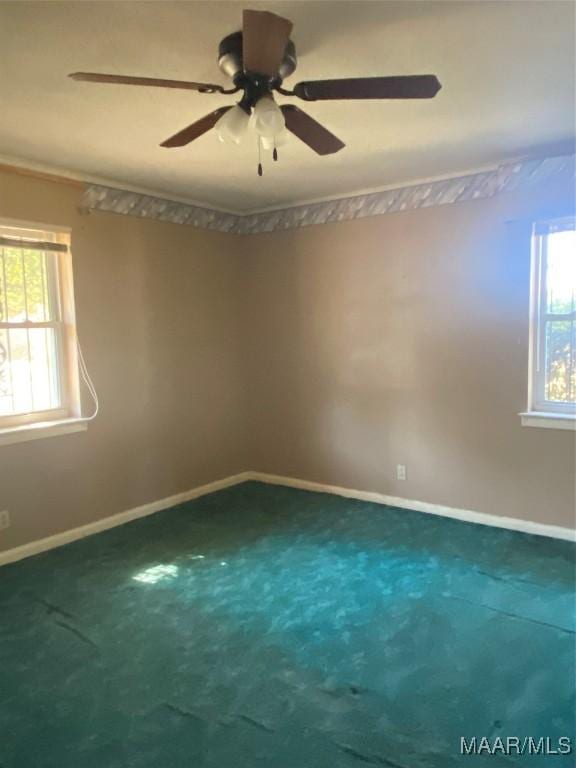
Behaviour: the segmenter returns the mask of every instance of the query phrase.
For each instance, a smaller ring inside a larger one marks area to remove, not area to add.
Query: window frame
[[[60,407],[41,411],[34,411],[12,415],[0,416],[0,433],[20,432],[23,428],[50,425],[61,422],[69,422],[80,417],[80,389],[73,282],[71,243],[71,231],[69,227],[17,220],[0,218],[0,227],[2,236],[22,237],[43,242],[49,237],[50,241],[65,246],[65,250],[53,251],[54,258],[50,267],[50,276],[47,287],[51,302],[58,308],[57,318],[49,321],[39,322],[27,319],[22,322],[0,322],[0,329],[54,328],[57,336],[56,351],[57,379],[60,397]]]
[[[545,311],[547,300],[546,264],[547,256],[547,239],[550,232],[544,231],[555,225],[563,227],[569,223],[571,229],[575,228],[575,216],[562,216],[533,222],[531,237],[530,327],[529,332],[529,368],[527,412],[520,415],[524,417],[546,417],[561,420],[555,424],[548,425],[560,428],[569,428],[566,422],[576,419],[576,403],[565,403],[547,400],[545,396],[546,376],[545,356],[546,352],[546,331],[548,322],[576,320],[576,311],[568,314],[556,314]],[[542,422],[536,423],[528,418],[522,422],[528,426],[548,426]]]

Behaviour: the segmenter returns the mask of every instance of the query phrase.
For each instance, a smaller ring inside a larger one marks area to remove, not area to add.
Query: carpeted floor
[[[246,483],[13,565],[0,568],[0,768],[361,768],[372,765],[387,768],[573,766],[574,756],[460,756],[460,738],[503,736],[574,738],[574,545],[331,496],[254,483]]]

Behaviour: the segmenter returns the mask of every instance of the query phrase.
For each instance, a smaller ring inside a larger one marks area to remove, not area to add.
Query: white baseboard
[[[467,522],[512,530],[530,534],[576,542],[576,530],[559,526],[551,525],[515,518],[505,517],[463,509],[455,508],[419,501],[390,496],[381,493],[356,490],[288,477],[256,472],[247,472],[245,478],[271,484],[279,485],[317,492],[328,493],[336,495],[384,505],[408,509],[421,512],[455,519]]]
[[[252,473],[240,473],[166,498],[148,503],[67,531],[20,546],[0,553],[0,566],[20,560],[112,528],[119,526],[136,519],[150,515],[157,512],[251,479]]]
[[[247,471],[113,515],[73,529],[8,550],[0,552],[0,566],[14,562],[41,553],[137,519],[234,485],[250,480],[316,492],[325,493],[447,517],[463,521],[559,539],[576,542],[576,531],[568,528],[450,507],[385,495],[377,492],[362,491],[288,477],[252,471]]]

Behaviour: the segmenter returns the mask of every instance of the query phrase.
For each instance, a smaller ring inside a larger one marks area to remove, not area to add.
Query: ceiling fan
[[[242,91],[243,95],[235,106],[223,106],[211,112],[164,141],[161,146],[171,148],[187,145],[215,127],[220,140],[239,143],[248,128],[251,114],[258,137],[258,148],[273,149],[273,158],[277,160],[277,147],[285,141],[288,130],[321,156],[337,152],[345,146],[341,140],[296,105],[286,104],[278,107],[274,99],[274,92],[306,101],[352,99],[418,99],[433,98],[442,86],[435,75],[425,75],[355,78],[308,81],[297,83],[291,91],[282,87],[283,81],[295,71],[297,64],[295,47],[290,37],[293,25],[290,21],[267,11],[243,10],[243,30],[229,35],[219,43],[219,68],[232,80],[233,87],[228,89],[216,84],[186,81],[80,72],[69,75],[74,81],[162,87],[197,91],[204,94],[233,94]],[[262,176],[262,165],[259,161],[258,172]]]

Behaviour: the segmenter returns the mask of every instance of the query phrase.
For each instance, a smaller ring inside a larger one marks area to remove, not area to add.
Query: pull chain
[[[261,159],[261,138],[262,137],[258,136],[258,161],[259,159],[258,166],[258,176],[262,178],[263,172],[263,171]]]
[[[278,153],[276,147],[274,143],[273,154],[273,160],[276,161],[278,160]]]

